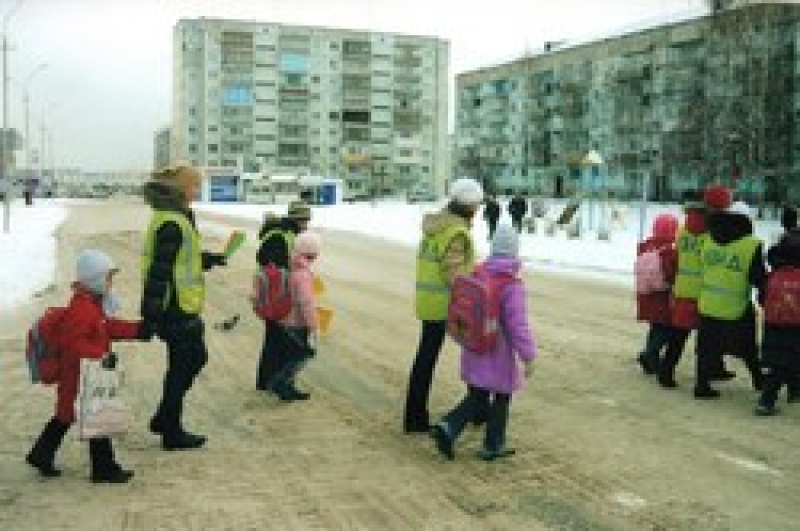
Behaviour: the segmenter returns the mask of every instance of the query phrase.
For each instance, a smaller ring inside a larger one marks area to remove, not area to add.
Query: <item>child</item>
[[[283,401],[307,400],[311,395],[307,392],[297,389],[295,382],[296,376],[303,367],[309,358],[313,357],[317,326],[314,290],[314,277],[311,266],[318,257],[320,250],[320,237],[313,232],[301,232],[294,240],[290,265],[289,287],[292,299],[292,308],[288,316],[280,321],[281,335],[275,349],[281,361],[268,387]]]
[[[490,461],[511,455],[515,452],[505,446],[506,432],[511,395],[521,388],[520,371],[514,353],[524,362],[524,378],[529,378],[533,371],[532,361],[536,355],[536,349],[528,322],[525,286],[517,276],[522,267],[518,256],[519,237],[511,226],[504,224],[498,227],[491,241],[491,255],[480,267],[493,276],[505,275],[513,277],[500,294],[500,314],[501,332],[496,346],[491,352],[478,354],[462,347],[461,360],[461,377],[469,387],[466,397],[437,424],[433,427],[431,433],[441,454],[450,460],[454,459],[454,444],[467,422],[473,419],[477,409],[488,403],[488,417],[483,446],[477,457],[483,460]]]
[[[765,416],[774,415],[778,411],[775,405],[779,392],[785,383],[788,388],[788,402],[800,401],[800,389],[798,385],[797,376],[800,371],[800,325],[778,325],[765,321],[763,330],[762,347],[762,362],[766,369],[764,388],[755,410],[756,415]],[[796,213],[792,224],[785,221],[792,215],[786,208],[783,216],[785,233],[776,245],[769,249],[768,261],[773,271],[789,268],[800,269],[800,231],[796,228]]]
[[[89,249],[84,251],[78,256],[76,281],[72,284],[74,292],[59,327],[60,336],[58,340],[61,354],[60,377],[57,385],[56,415],[51,419],[25,459],[45,478],[61,476],[61,471],[54,466],[55,455],[68,429],[76,420],[74,405],[78,393],[81,358],[100,359],[110,352],[111,340],[134,339],[150,339],[152,332],[141,330],[138,322],[118,320],[107,316],[107,312],[116,304],[111,292],[113,275],[117,272],[110,257],[101,251]],[[133,472],[122,468],[115,460],[111,440],[106,437],[89,439],[89,448],[91,463],[91,480],[96,483],[126,483],[132,478]]]
[[[661,361],[660,354],[664,346],[669,350],[683,350],[683,342],[679,340],[679,335],[672,325],[670,300],[671,296],[669,287],[663,291],[636,294],[637,310],[637,321],[650,323],[644,348],[637,359],[645,374],[650,375],[659,373]],[[664,280],[670,286],[674,283],[677,269],[677,253],[675,241],[679,223],[678,218],[671,214],[660,214],[655,218],[652,229],[652,236],[639,243],[637,251],[637,257],[651,251],[658,251]],[[676,357],[669,354],[665,357]]]

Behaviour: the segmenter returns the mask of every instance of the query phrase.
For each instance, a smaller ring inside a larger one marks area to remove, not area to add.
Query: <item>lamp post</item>
[[[8,155],[8,86],[9,80],[7,55],[8,49],[8,26],[9,22],[12,17],[20,7],[24,0],[18,0],[16,4],[6,13],[3,19],[2,34],[2,56],[3,98],[2,141],[0,141],[0,182],[3,182],[5,186],[4,201],[4,233],[8,233],[10,229],[10,199],[12,191],[12,185],[10,176],[7,171]]]
[[[44,70],[48,67],[47,63],[40,63],[26,78],[22,85],[23,95],[23,99],[25,110],[25,174],[28,178],[31,169],[30,158],[30,129],[29,125],[30,103],[29,91],[30,86],[36,75]]]

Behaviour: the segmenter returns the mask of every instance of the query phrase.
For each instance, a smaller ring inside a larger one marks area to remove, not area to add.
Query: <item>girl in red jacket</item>
[[[672,325],[670,301],[671,296],[669,286],[666,290],[649,293],[637,293],[637,321],[649,322],[650,326],[643,351],[639,354],[638,361],[646,375],[658,374],[660,363],[660,354],[664,347],[670,348],[676,338],[675,329]],[[661,214],[654,219],[653,229],[651,237],[639,243],[637,251],[637,256],[653,250],[658,251],[664,278],[670,287],[674,281],[677,267],[677,252],[675,246],[675,239],[679,223],[677,217],[671,214]]]
[[[76,420],[74,404],[78,393],[81,358],[100,359],[109,353],[111,340],[138,339],[150,339],[140,336],[139,322],[121,320],[108,317],[113,312],[115,304],[111,291],[113,275],[117,270],[109,256],[99,250],[84,250],[77,259],[77,279],[73,284],[73,295],[59,327],[60,375],[57,385],[56,415],[51,419],[27,456],[26,461],[44,477],[60,477],[61,471],[54,466],[55,455],[68,429]],[[92,482],[125,483],[131,479],[133,472],[124,469],[115,461],[111,441],[108,437],[89,439]]]

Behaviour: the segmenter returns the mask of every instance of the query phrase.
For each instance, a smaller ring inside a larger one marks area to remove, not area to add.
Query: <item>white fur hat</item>
[[[86,288],[95,293],[100,294],[104,291],[106,277],[110,273],[114,273],[118,271],[114,264],[112,259],[105,253],[99,250],[93,249],[88,249],[81,252],[77,258],[76,267],[76,280]]]
[[[321,244],[321,239],[319,235],[313,232],[305,231],[296,236],[294,242],[294,254],[319,255]]]
[[[462,177],[451,183],[450,188],[450,198],[457,203],[465,205],[479,205],[483,200],[483,190],[481,184],[472,178]]]

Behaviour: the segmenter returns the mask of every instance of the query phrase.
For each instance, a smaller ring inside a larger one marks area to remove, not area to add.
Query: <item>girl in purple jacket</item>
[[[483,447],[477,454],[480,459],[490,461],[513,454],[515,450],[505,447],[506,431],[511,395],[522,387],[522,376],[529,378],[533,371],[532,361],[536,356],[536,348],[528,321],[525,286],[518,275],[522,265],[518,257],[519,238],[510,225],[500,225],[491,240],[491,255],[481,267],[493,275],[509,275],[516,278],[504,287],[500,297],[500,320],[502,332],[493,351],[480,354],[462,348],[461,361],[461,375],[468,387],[468,393],[457,406],[443,417],[441,421],[433,427],[431,432],[440,453],[448,459],[454,459],[454,444],[468,422],[488,403],[488,416]],[[520,370],[517,356],[522,360],[524,371]]]

